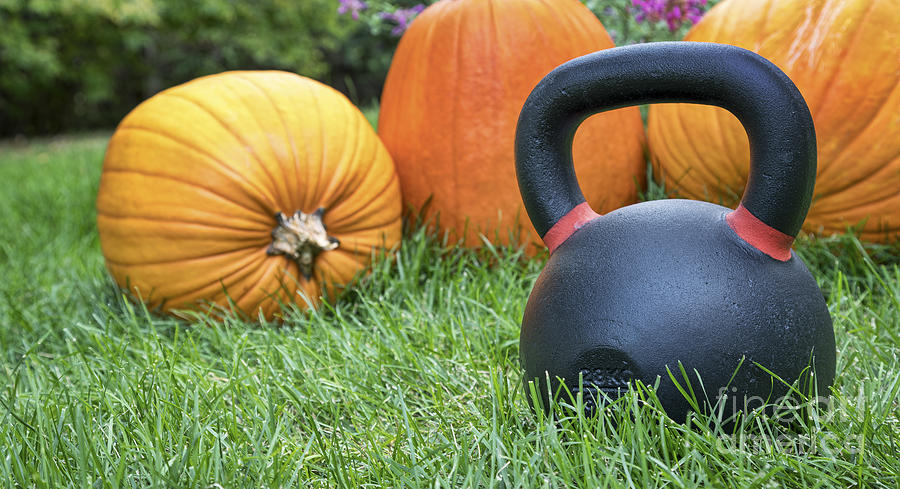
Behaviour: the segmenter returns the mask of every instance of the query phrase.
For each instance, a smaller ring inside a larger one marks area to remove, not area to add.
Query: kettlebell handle
[[[770,231],[787,239],[787,253],[806,216],[812,197],[816,172],[816,142],[813,122],[807,106],[798,89],[778,67],[753,52],[730,45],[693,42],[658,42],[607,49],[574,59],[558,67],[544,77],[527,98],[518,120],[515,148],[517,179],[526,210],[538,233],[547,241],[546,233],[566,216],[585,208],[591,213],[576,179],[572,157],[572,144],[576,130],[585,119],[595,113],[633,105],[663,102],[684,102],[719,106],[733,113],[743,125],[749,138],[751,159],[749,176],[739,208],[728,217],[741,213],[741,217],[762,225],[763,234]]]

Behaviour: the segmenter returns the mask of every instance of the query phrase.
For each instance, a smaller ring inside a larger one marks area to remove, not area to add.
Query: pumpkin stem
[[[282,212],[275,213],[275,217],[278,224],[271,232],[273,240],[267,251],[267,255],[286,255],[297,263],[301,272],[307,280],[311,278],[313,269],[314,259],[321,252],[337,249],[340,243],[338,239],[328,235],[322,218],[325,208],[320,208],[312,213],[307,214],[299,210],[291,216],[286,218]]]

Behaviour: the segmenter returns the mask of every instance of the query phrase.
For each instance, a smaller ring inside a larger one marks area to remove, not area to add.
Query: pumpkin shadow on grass
[[[451,269],[456,270],[466,266],[490,268],[511,263],[523,264],[529,261],[522,248],[509,245],[496,245],[484,235],[480,235],[482,246],[475,248],[464,247],[465,234],[455,241],[450,241],[451,232],[441,229],[439,212],[427,217],[430,198],[420,209],[409,206],[403,215],[403,238],[397,248],[388,251],[382,250],[373,251],[369,266],[356,275],[352,281],[342,288],[341,293],[329,304],[342,305],[357,305],[367,297],[389,295],[394,291],[414,290],[445,274]],[[519,235],[511,235],[511,239],[517,239]],[[499,236],[495,236],[496,241],[500,241]]]
[[[93,303],[91,314],[96,323],[107,328],[107,334],[127,334],[136,327],[151,327],[155,333],[165,336],[173,334],[176,329],[183,328],[189,324],[186,320],[163,312],[162,303],[154,307],[149,307],[144,301],[126,288],[121,287],[107,274],[98,288],[99,290],[92,299]]]

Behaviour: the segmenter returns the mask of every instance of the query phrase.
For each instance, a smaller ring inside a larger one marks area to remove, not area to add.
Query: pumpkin
[[[752,50],[774,62],[795,82],[809,105],[817,132],[818,172],[813,202],[805,223],[806,231],[827,234],[840,232],[864,222],[859,231],[862,239],[882,241],[896,239],[900,230],[900,4],[895,0],[772,0],[764,2],[728,0],[715,6],[687,35],[686,40],[726,43]],[[655,173],[661,174],[667,188],[675,195],[735,205],[742,192],[750,163],[747,137],[736,118],[722,109],[697,105],[673,104],[650,107],[647,132]]]
[[[401,204],[398,180],[390,156],[361,112],[337,91],[318,82],[294,74],[275,72],[229,72],[201,78],[162,92],[143,102],[122,120],[111,139],[104,160],[97,202],[99,236],[106,265],[115,281],[154,308],[169,311],[207,306],[232,307],[252,316],[275,317],[281,304],[296,302],[302,308],[316,304],[322,294],[334,295],[368,265],[375,248],[396,246],[401,236]]]
[[[424,209],[424,219],[436,219],[453,242],[463,237],[467,245],[481,245],[480,233],[495,243],[536,243],[543,247],[525,213],[514,173],[514,138],[518,115],[530,91],[551,69],[573,58],[615,45],[593,12],[576,0],[442,0],[426,8],[411,24],[400,41],[388,73],[382,95],[378,132],[395,161],[406,208],[416,211]],[[635,201],[646,172],[643,145],[644,131],[638,108],[632,107],[590,117],[579,129],[574,142],[574,162],[586,198],[597,211],[605,212]]]

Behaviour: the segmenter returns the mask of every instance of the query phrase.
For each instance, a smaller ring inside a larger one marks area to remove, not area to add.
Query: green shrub
[[[179,0],[66,0],[0,0],[0,110],[0,137],[18,134],[53,133],[66,130],[113,126],[135,105],[160,90],[203,75],[234,69],[285,69],[331,83],[330,63],[345,49],[343,44],[362,28],[339,18],[335,0],[263,0],[257,1],[201,0],[186,2]]]
[[[203,75],[238,69],[282,69],[318,79],[346,93],[356,105],[370,106],[378,99],[398,38],[392,31],[398,23],[383,16],[436,0],[369,0],[356,21],[350,13],[339,15],[340,0],[68,0],[0,0],[0,138],[18,135],[46,134],[95,128],[111,128],[135,105],[161,90]],[[688,22],[672,33],[663,22],[637,22],[632,0],[582,0],[595,12],[619,44],[677,39],[688,29]]]

